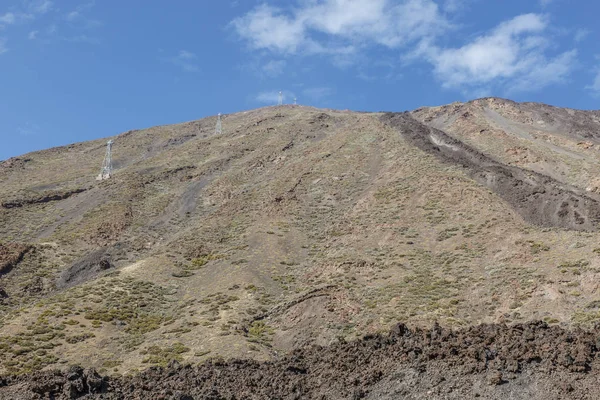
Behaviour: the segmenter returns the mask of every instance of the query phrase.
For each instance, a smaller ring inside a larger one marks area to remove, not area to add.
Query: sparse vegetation
[[[227,116],[233,130],[218,138],[207,134],[215,127],[206,120],[175,126],[154,128],[123,136],[119,157],[135,160],[119,168],[114,180],[96,183],[66,199],[2,210],[2,246],[26,246],[29,250],[0,282],[0,373],[22,373],[74,363],[94,363],[93,367],[122,372],[191,357],[222,357],[267,356],[275,332],[298,343],[309,343],[318,335],[324,341],[360,337],[363,333],[380,331],[399,321],[420,325],[460,326],[501,319],[510,324],[541,316],[550,324],[592,325],[600,320],[590,284],[598,274],[598,234],[526,224],[507,200],[468,174],[468,168],[439,160],[380,122],[380,115],[327,112],[326,123],[311,109],[287,108],[278,118],[270,108]],[[61,192],[80,187],[98,172],[87,163],[102,143],[88,143],[69,150],[63,148],[34,154],[26,169],[8,172],[0,167],[0,178],[10,177],[0,191],[0,198],[38,199],[40,193]],[[103,248],[112,267],[58,290],[59,275],[97,248]],[[505,143],[470,126],[455,125],[453,133],[458,141],[467,136],[472,147],[506,162]],[[564,177],[572,185],[588,181],[588,172]],[[582,164],[581,171],[595,171],[596,166]]]
[[[152,346],[140,352],[140,354],[147,356],[143,359],[142,363],[163,366],[163,367],[167,365],[169,361],[175,360],[178,361],[183,361],[183,354],[184,354],[190,351],[190,349],[181,343],[177,342],[170,346],[163,348],[156,346]]]

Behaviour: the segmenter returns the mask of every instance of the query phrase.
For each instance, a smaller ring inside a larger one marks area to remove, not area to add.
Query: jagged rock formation
[[[457,399],[472,398],[499,399],[548,399],[571,398],[592,399],[597,394],[596,377],[598,367],[596,335],[582,331],[570,332],[542,323],[529,323],[512,326],[486,325],[453,331],[436,326],[425,330],[408,328],[402,324],[396,325],[388,335],[368,335],[362,340],[322,347],[299,349],[287,356],[272,362],[262,363],[250,360],[212,360],[198,367],[172,362],[165,368],[153,368],[133,377],[101,377],[94,371],[75,366],[63,373],[47,372],[24,378],[9,378],[0,383],[0,399],[22,400],[40,398],[67,400],[83,397],[89,399],[145,399],[149,398],[182,399],[285,399],[289,398],[304,399]]]

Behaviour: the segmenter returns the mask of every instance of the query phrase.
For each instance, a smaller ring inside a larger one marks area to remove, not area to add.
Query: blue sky
[[[537,101],[560,106],[585,109],[600,109],[600,55],[597,19],[600,14],[600,2],[556,0],[266,0],[262,1],[156,0],[0,0],[0,160],[38,149],[115,135],[123,131],[196,119],[221,112],[228,113],[277,103],[276,93],[282,89],[289,103],[297,96],[299,104],[366,111],[397,111],[497,95],[520,101]]]

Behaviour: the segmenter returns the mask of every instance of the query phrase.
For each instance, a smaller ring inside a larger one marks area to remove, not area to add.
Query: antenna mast
[[[222,132],[222,122],[221,113],[219,113],[218,116],[215,130],[215,134],[221,134]]]
[[[96,179],[99,180],[105,180],[110,178],[112,173],[112,146],[114,142],[113,140],[108,140],[107,145],[106,154],[103,163],[102,168],[100,173]]]
[[[281,90],[279,93],[279,96],[278,105],[281,105],[279,106],[283,105],[283,95]]]

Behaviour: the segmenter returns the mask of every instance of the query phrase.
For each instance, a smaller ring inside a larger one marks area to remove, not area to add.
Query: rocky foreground
[[[481,325],[457,331],[448,330],[436,325],[430,329],[410,329],[399,323],[386,335],[373,335],[354,342],[341,342],[328,347],[314,347],[298,350],[276,361],[263,363],[249,360],[226,361],[215,359],[198,366],[182,365],[174,361],[166,368],[152,368],[134,376],[117,377],[101,376],[93,370],[72,367],[64,372],[41,372],[28,376],[0,378],[0,399],[176,399],[180,400],[203,399],[456,399],[474,398],[491,399],[600,399],[598,347],[598,330],[567,330],[541,322],[512,325]]]

